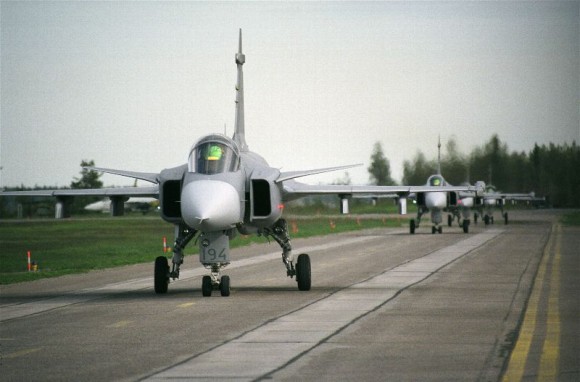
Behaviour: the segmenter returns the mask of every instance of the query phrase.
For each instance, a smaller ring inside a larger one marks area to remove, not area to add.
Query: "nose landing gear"
[[[207,275],[202,278],[202,295],[205,297],[211,297],[213,290],[219,290],[222,297],[228,297],[230,294],[230,277],[227,275],[221,276],[221,278],[218,278],[219,273],[215,274],[212,270],[212,275]]]

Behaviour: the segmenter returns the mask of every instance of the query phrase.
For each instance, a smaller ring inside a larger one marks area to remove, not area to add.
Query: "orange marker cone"
[[[292,221],[291,223],[292,229],[292,233],[295,234],[299,232],[297,224],[295,221]]]

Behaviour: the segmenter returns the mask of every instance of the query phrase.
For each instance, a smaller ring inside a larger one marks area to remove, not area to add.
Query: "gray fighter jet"
[[[423,214],[430,212],[432,225],[431,230],[432,234],[438,233],[442,234],[442,215],[444,211],[452,213],[452,215],[448,215],[448,226],[452,225],[453,218],[457,217],[459,225],[463,230],[464,233],[469,233],[470,217],[470,209],[474,206],[474,202],[485,187],[485,183],[481,181],[476,182],[475,187],[468,184],[463,185],[458,188],[450,185],[444,178],[441,173],[441,143],[439,137],[438,144],[438,166],[437,173],[430,176],[427,180],[426,186],[433,187],[430,191],[409,195],[417,205],[417,215],[416,219],[411,219],[409,229],[411,234],[414,234],[416,229],[419,228],[421,220]],[[477,191],[467,191],[468,188],[479,190]]]
[[[354,195],[389,196],[398,199],[401,213],[406,213],[406,197],[410,193],[420,193],[431,191],[435,188],[439,191],[477,191],[476,187],[415,186],[370,186],[308,185],[295,181],[300,177],[349,168],[354,166],[344,166],[304,171],[282,172],[272,167],[259,155],[250,151],[245,139],[243,82],[242,68],[245,62],[245,56],[242,52],[242,34],[240,29],[238,53],[234,56],[237,67],[235,130],[233,138],[218,134],[211,134],[200,139],[190,150],[188,163],[156,173],[147,173],[100,168],[89,169],[147,181],[155,185],[151,187],[110,188],[87,190],[48,190],[25,192],[7,192],[3,195],[47,195],[57,197],[58,205],[64,206],[66,199],[79,195],[107,196],[111,198],[113,212],[122,209],[124,199],[133,196],[151,196],[159,198],[161,217],[175,226],[175,239],[171,264],[164,255],[155,259],[154,274],[154,291],[159,294],[167,293],[170,280],[178,279],[184,257],[184,247],[196,237],[199,247],[199,260],[211,272],[202,279],[202,296],[211,296],[213,290],[219,290],[222,296],[230,295],[230,277],[220,273],[231,262],[229,242],[238,232],[245,235],[256,234],[271,238],[280,245],[287,276],[296,279],[299,290],[306,291],[311,289],[311,262],[308,254],[301,254],[294,259],[287,223],[282,217],[283,203],[309,195],[324,194],[336,194],[342,199],[341,212],[348,213],[348,199]]]
[[[497,191],[495,187],[490,184],[485,187],[485,192],[481,194],[482,203],[479,203],[474,213],[474,220],[477,222],[478,215],[483,217],[484,225],[494,224],[494,218],[493,214],[494,208],[499,207],[504,223],[507,225],[509,221],[508,218],[508,212],[503,210],[507,201],[511,201],[513,203],[518,202],[522,202],[538,204],[544,202],[545,202],[545,197],[536,197],[534,192],[526,193],[505,193]]]

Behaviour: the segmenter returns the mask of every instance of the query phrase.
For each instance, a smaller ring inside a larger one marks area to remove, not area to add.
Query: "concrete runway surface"
[[[208,272],[199,265],[196,257],[187,257],[180,280],[170,284],[168,295],[154,295],[152,284],[153,263],[0,287],[0,381],[145,380],[151,381],[198,380],[252,381],[257,380],[295,381],[460,380],[489,381],[547,380],[580,381],[580,278],[580,228],[559,225],[559,211],[510,211],[510,224],[471,225],[469,235],[457,227],[444,227],[444,234],[432,235],[427,224],[411,236],[407,228],[370,230],[292,241],[296,253],[309,252],[312,262],[312,291],[299,292],[295,280],[287,278],[276,243],[255,245],[231,251],[233,262],[223,273],[231,276],[232,296],[222,298],[217,291],[211,298],[201,297],[201,276]]]

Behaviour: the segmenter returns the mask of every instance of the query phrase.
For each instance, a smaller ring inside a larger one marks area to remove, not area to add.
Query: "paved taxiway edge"
[[[187,380],[193,378],[200,379],[250,381],[266,378],[315,348],[363,317],[390,302],[404,290],[425,280],[442,269],[501,234],[505,230],[499,229],[492,229],[398,266],[370,279],[353,285],[296,311],[273,320],[235,339],[144,379],[148,381]]]
[[[109,296],[115,293],[124,293],[132,291],[143,290],[148,288],[153,289],[153,277],[145,277],[116,283],[108,284],[102,287],[84,289],[71,293],[67,293],[62,296],[46,299],[41,299],[23,303],[0,305],[0,322],[3,322],[45,312],[75,304],[87,302],[101,298],[105,292]],[[337,240],[331,243],[300,248],[300,252],[306,253],[337,248],[349,244],[363,243],[373,239],[373,236],[353,237]],[[227,267],[229,269],[240,268],[278,259],[280,255],[280,251],[255,256],[248,258],[235,261]],[[176,282],[180,282],[204,275],[208,272],[202,267],[193,269],[182,271],[180,277]],[[403,231],[394,231],[389,234],[396,234]]]

